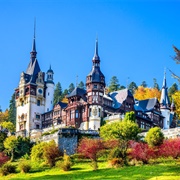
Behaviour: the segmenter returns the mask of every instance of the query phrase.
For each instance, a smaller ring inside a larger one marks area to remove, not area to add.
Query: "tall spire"
[[[98,38],[96,38],[95,49],[95,51],[93,59],[93,63],[99,63],[100,61],[100,59],[98,53]]]
[[[162,85],[162,89],[163,87],[166,88],[166,84],[167,86],[166,81],[166,70],[165,68],[164,73],[163,86]]]
[[[170,101],[168,95],[168,88],[166,82],[166,71],[165,69],[163,83],[161,93],[161,99],[160,100],[161,108],[169,108],[170,104]]]
[[[36,19],[34,19],[34,34],[32,47],[32,51],[30,52],[32,60],[33,60],[33,62],[36,57],[37,52],[36,51],[36,47],[35,38],[35,34],[36,30],[35,32],[36,28]]]

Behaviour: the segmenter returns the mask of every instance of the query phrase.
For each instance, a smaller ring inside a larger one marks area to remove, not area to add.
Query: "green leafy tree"
[[[70,94],[75,88],[74,84],[72,82],[69,86],[69,89],[68,90]]]
[[[6,138],[4,142],[5,151],[9,154],[10,154],[11,158],[11,161],[15,160],[14,159],[14,154],[16,150],[17,152],[17,146],[18,142],[16,137],[14,136],[10,136]]]
[[[8,121],[12,122],[15,126],[16,124],[16,109],[15,98],[15,94],[14,92],[11,98],[9,106],[9,110]]]
[[[130,120],[129,121],[135,122],[136,119],[135,112],[133,111],[129,112],[126,112],[124,120],[126,121]]]
[[[15,153],[15,158],[18,157],[16,158],[24,156],[25,154],[30,155],[30,152],[33,145],[33,143],[31,142],[29,137],[24,137],[18,136],[17,139],[17,149],[16,147],[17,151]]]
[[[143,81],[140,86],[144,87],[145,89],[147,86],[147,85],[146,81]]]
[[[129,91],[133,94],[135,93],[135,89],[136,91],[138,87],[135,82],[131,82],[128,87]]]
[[[157,146],[162,144],[164,139],[164,135],[159,127],[156,127],[149,129],[145,138],[145,141],[149,144],[147,145],[153,146]]]
[[[159,85],[157,82],[156,78],[153,78],[153,84],[154,82],[153,88],[160,90]]]
[[[42,161],[43,159],[44,147],[45,147],[47,143],[43,142],[39,143],[33,146],[31,150],[31,159],[34,161]]]
[[[53,103],[55,104],[61,100],[62,100],[62,96],[61,98],[62,94],[62,88],[60,83],[59,81],[56,85],[54,92],[54,102]]]
[[[83,81],[80,81],[80,83],[78,85],[79,88],[84,89],[85,89],[85,85],[84,85]]]
[[[123,121],[115,122],[106,124],[100,128],[100,135],[103,139],[107,140],[114,139],[119,139],[127,141],[130,140],[136,140],[138,137],[138,133],[140,133],[140,129],[137,124],[133,122],[130,120],[125,120]]]
[[[118,78],[115,76],[114,76],[110,79],[109,92],[111,92],[119,90],[120,85],[119,82]]]

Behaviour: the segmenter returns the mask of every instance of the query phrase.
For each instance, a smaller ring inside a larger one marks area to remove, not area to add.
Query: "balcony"
[[[104,121],[110,121],[108,122],[116,121],[124,119],[124,115],[122,114],[118,114],[116,115],[112,115],[104,118]]]

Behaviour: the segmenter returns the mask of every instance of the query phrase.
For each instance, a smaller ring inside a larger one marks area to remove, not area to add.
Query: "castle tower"
[[[164,75],[162,90],[161,91],[160,106],[160,108],[161,112],[164,117],[163,126],[164,129],[169,129],[170,127],[170,125],[172,121],[174,112],[171,112],[171,105],[168,95],[168,89],[166,81],[166,71]]]
[[[98,54],[98,40],[96,39],[95,49],[95,53],[93,59],[92,58],[92,63],[93,63],[91,72],[87,75],[86,80],[87,99],[87,101],[89,105],[89,124],[87,125],[89,129],[98,130],[99,127],[100,129],[100,123],[102,115],[103,109],[103,97],[105,85],[105,78],[103,74],[100,69],[100,58]]]
[[[54,92],[54,88],[53,75],[54,73],[50,65],[50,67],[46,74],[47,74],[46,85],[46,93],[45,98],[46,96],[45,105],[45,112],[51,111],[53,108],[53,104]]]
[[[40,69],[38,62],[36,58],[37,53],[36,50],[35,36],[35,32],[34,31],[34,36],[31,54],[30,58],[30,62],[26,71],[27,72],[22,72],[21,75],[19,85],[15,91],[16,99],[16,106],[17,110],[16,117],[16,135],[25,136],[27,137],[30,136],[31,130],[36,129],[40,129],[41,127],[41,114],[44,113],[45,109],[45,89],[44,74]]]

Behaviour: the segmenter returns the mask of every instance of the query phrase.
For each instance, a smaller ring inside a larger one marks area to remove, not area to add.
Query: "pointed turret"
[[[98,39],[96,39],[95,47],[95,51],[94,56],[92,60],[93,64],[91,72],[89,73],[87,77],[89,77],[88,80],[89,81],[90,79],[90,82],[97,83],[101,83],[105,88],[105,78],[103,74],[100,69],[100,58],[98,54]],[[87,84],[88,83],[89,85],[89,82],[85,83]]]
[[[160,102],[161,108],[168,108],[169,110],[170,106],[170,101],[168,95],[168,89],[166,81],[166,71],[164,74],[163,84],[161,92],[161,97]]]
[[[53,75],[54,73],[52,69],[51,68],[51,64],[49,68],[49,69],[46,74],[47,74],[47,76],[46,83],[50,83],[54,84],[53,79]]]

